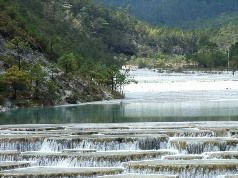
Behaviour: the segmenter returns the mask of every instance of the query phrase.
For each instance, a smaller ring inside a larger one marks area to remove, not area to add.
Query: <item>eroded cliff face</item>
[[[71,104],[75,104],[83,102],[103,100],[112,98],[110,92],[100,86],[98,86],[83,78],[79,75],[76,76],[66,75],[64,73],[55,63],[50,62],[45,54],[36,49],[31,48],[31,47],[26,50],[20,52],[16,49],[12,49],[8,47],[8,40],[0,35],[0,69],[1,79],[4,89],[0,93],[1,99],[0,108],[0,112],[6,111],[13,107],[25,107],[41,105],[50,105]],[[21,70],[28,74],[31,80],[31,87],[24,88],[17,91],[17,95],[18,95],[16,99],[12,99],[12,94],[11,90],[13,90],[12,86],[5,86],[8,81],[5,75],[8,70],[13,66],[17,66],[19,57],[20,58]],[[34,91],[35,83],[30,76],[32,76],[31,69],[35,65],[39,65],[44,74],[43,78],[38,82],[37,87],[37,99],[34,95]]]

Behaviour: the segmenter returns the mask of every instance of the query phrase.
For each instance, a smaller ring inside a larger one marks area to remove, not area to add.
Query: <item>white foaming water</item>
[[[238,116],[238,76],[233,76],[231,72],[219,72],[213,73],[197,72],[175,73],[159,73],[155,71],[147,69],[138,69],[138,70],[130,72],[130,76],[139,82],[137,84],[133,83],[125,86],[125,93],[126,99],[121,101],[124,105],[123,111],[126,117],[143,118],[160,118],[171,117],[175,118],[196,117],[200,118],[205,117],[213,118],[218,117],[224,117],[228,118]]]
[[[125,90],[126,98],[131,99],[140,99],[147,100],[156,99],[160,99],[160,103],[166,100],[190,101],[192,97],[199,101],[203,96],[210,100],[223,99],[225,100],[230,99],[234,99],[234,94],[238,100],[237,94],[235,94],[238,90],[238,84],[237,77],[232,75],[232,73],[228,72],[210,73],[198,72],[176,73],[159,73],[151,70],[145,69],[141,69],[130,72],[131,77],[135,79],[139,83],[135,84],[133,83],[125,86]]]

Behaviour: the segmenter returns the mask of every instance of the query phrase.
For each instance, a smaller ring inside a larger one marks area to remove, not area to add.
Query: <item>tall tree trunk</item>
[[[111,89],[113,93],[114,90],[114,77],[112,77],[111,80],[111,84],[112,88]]]
[[[18,67],[20,71],[21,69],[21,60],[19,55],[18,57]]]
[[[35,94],[34,98],[36,99],[40,98],[38,97],[39,89],[38,91],[39,81],[37,80],[34,82],[36,83],[35,86]]]
[[[17,90],[14,86],[13,91],[14,89],[13,94],[13,99],[16,100],[17,98]]]
[[[66,62],[65,69],[65,73],[67,76],[68,72],[68,64]]]
[[[50,43],[50,51],[49,60],[52,61],[53,59],[53,40],[51,40]]]
[[[227,54],[227,71],[229,71],[230,67],[230,49],[228,47]]]

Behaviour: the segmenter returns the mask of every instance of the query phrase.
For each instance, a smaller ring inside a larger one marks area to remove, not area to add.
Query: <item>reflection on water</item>
[[[224,103],[225,102],[202,103],[197,102],[193,103],[164,103],[160,104],[156,103],[146,103],[102,104],[95,104],[67,107],[38,108],[28,109],[22,109],[9,112],[0,115],[0,124],[18,124],[27,123],[31,124],[46,123],[98,123],[103,122],[108,123],[119,122],[123,122],[164,121],[186,121],[209,120],[238,120],[238,102],[234,102],[230,102]]]
[[[181,73],[162,74],[153,72],[146,70],[140,70],[132,73],[135,79],[139,81],[138,85],[132,84],[125,87],[126,95],[127,99],[120,101],[94,103],[76,106],[69,106],[42,108],[20,109],[0,114],[0,124],[16,124],[27,123],[31,124],[38,123],[96,123],[103,122],[107,123],[116,122],[170,121],[186,121],[209,120],[238,120],[238,83],[235,77],[228,73],[218,74],[192,73],[185,74]]]

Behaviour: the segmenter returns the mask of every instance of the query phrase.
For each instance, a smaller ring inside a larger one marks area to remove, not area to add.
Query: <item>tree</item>
[[[54,57],[54,47],[56,44],[60,42],[60,38],[58,37],[52,37],[51,39],[50,37],[49,46],[49,60],[52,61],[53,61]]]
[[[29,44],[20,37],[16,37],[12,39],[13,40],[8,41],[7,46],[8,48],[13,49],[17,51],[17,55],[16,58],[17,56],[18,65],[18,69],[21,70],[21,54],[28,50],[29,50]]]
[[[6,90],[6,86],[4,80],[3,75],[0,75],[0,105],[4,103],[4,94]]]
[[[59,88],[56,81],[50,80],[46,82],[46,86],[47,90],[44,92],[43,101],[44,103],[48,105],[48,104],[53,105],[58,101],[60,100],[60,96],[59,91],[58,93]]]
[[[126,83],[127,84],[128,81],[126,80],[127,78],[126,71],[125,73],[119,72],[116,77],[116,82],[115,80],[116,86],[116,90],[120,92],[121,93],[123,93],[123,87]]]
[[[65,55],[60,58],[58,62],[60,66],[64,69],[65,74],[67,75],[69,72],[74,73],[74,72],[78,67],[77,63],[77,59],[75,55],[73,54],[75,53],[69,53]]]
[[[34,64],[30,70],[30,74],[32,85],[34,89],[34,98],[37,99],[38,99],[39,95],[38,97],[39,93],[39,88],[42,83],[44,83],[44,80],[47,75],[47,74],[42,68],[39,64],[35,64],[35,66]]]
[[[23,91],[27,89],[30,85],[29,74],[23,71],[19,70],[20,69],[16,66],[12,66],[14,67],[9,68],[4,75],[4,78],[5,82],[13,92],[12,100],[13,99],[15,100],[17,97],[17,91]]]
[[[119,70],[121,69],[120,68],[114,65],[110,67],[107,70],[107,78],[106,82],[107,80],[107,85],[111,87],[111,90],[112,92],[117,91],[121,93],[123,92],[122,89],[124,85],[130,83],[130,80],[127,79],[128,75],[128,71],[123,72]]]
[[[118,67],[114,65],[112,66],[109,68],[108,67],[107,76],[107,85],[110,86],[111,86],[111,90],[112,92],[116,90],[116,84],[115,86],[116,82],[115,84],[117,74],[119,73]]]
[[[238,42],[237,42],[231,46],[230,51],[230,56],[229,54],[230,60],[230,64],[232,68],[233,74],[233,76],[236,70],[237,70],[238,64]]]

